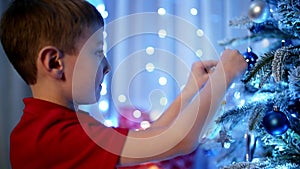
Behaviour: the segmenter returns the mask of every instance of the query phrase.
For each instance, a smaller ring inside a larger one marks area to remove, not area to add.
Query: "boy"
[[[24,99],[24,114],[11,134],[10,154],[12,167],[17,169],[22,168],[28,168],[32,169],[39,168],[103,168],[107,169],[122,166],[133,165],[145,162],[165,159],[191,152],[198,146],[198,138],[206,120],[210,114],[215,112],[227,89],[231,82],[245,71],[247,65],[242,56],[236,50],[224,50],[219,63],[215,61],[197,62],[193,64],[190,76],[185,88],[158,120],[152,123],[150,128],[138,131],[118,128],[109,128],[90,117],[87,113],[80,111],[75,112],[77,104],[88,104],[95,103],[100,97],[101,84],[104,76],[110,69],[103,52],[103,36],[100,28],[104,26],[103,20],[97,9],[84,0],[15,0],[3,15],[0,28],[0,36],[3,47],[11,63],[30,87],[33,97]],[[215,66],[214,72],[208,71]]]

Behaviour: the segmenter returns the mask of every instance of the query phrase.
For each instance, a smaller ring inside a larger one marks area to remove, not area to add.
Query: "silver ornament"
[[[267,20],[270,15],[270,9],[268,3],[262,0],[255,0],[251,2],[250,7],[248,13],[249,18],[254,22],[257,23],[261,23]]]

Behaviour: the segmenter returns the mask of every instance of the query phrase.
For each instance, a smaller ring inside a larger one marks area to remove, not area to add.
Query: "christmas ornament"
[[[249,18],[254,22],[257,23],[261,23],[266,21],[270,15],[270,9],[268,3],[262,0],[255,0],[251,2],[250,7],[248,13]]]
[[[262,121],[264,127],[268,133],[274,136],[280,135],[284,133],[288,130],[289,126],[289,122],[285,114],[277,109],[278,108],[274,107],[274,110],[266,113],[266,114],[263,119],[263,123]]]
[[[247,52],[243,53],[245,60],[248,64],[248,71],[254,66],[258,58],[258,56],[254,53],[253,53],[251,48],[249,46],[247,49]]]
[[[246,157],[245,157],[247,162],[251,162],[253,158],[254,153],[256,146],[257,139],[253,133],[251,133],[247,132],[244,136],[244,137],[246,141]]]
[[[227,149],[230,148],[231,142],[232,142],[232,138],[227,132],[225,128],[223,126],[223,129],[219,131],[219,139],[218,137],[217,142],[220,142],[222,146],[222,147]]]

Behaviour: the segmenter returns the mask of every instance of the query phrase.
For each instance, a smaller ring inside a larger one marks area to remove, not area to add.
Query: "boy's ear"
[[[38,63],[44,71],[48,72],[53,78],[59,79],[63,79],[64,77],[63,71],[64,71],[63,55],[61,51],[57,48],[53,46],[46,46],[40,50],[38,57]]]

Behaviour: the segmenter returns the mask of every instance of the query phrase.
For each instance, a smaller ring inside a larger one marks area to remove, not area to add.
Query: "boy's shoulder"
[[[70,165],[70,168],[80,161],[85,161],[77,164],[79,168],[113,168],[117,165],[120,153],[124,144],[128,131],[127,129],[113,128],[108,128],[93,118],[87,113],[75,111],[48,101],[32,98],[25,98],[24,101],[25,106],[23,115],[20,121],[14,129],[11,134],[10,144],[11,146],[12,165],[16,167],[20,164],[23,164],[34,157],[35,159],[33,163],[29,164],[28,168],[37,168],[34,166],[39,166],[38,168],[48,168],[49,163],[55,166],[52,168],[66,168],[65,165]],[[77,161],[71,161],[67,159],[77,159]],[[120,135],[123,139],[118,138]],[[22,144],[20,144],[20,140],[22,140]],[[109,149],[113,146],[113,150]],[[108,159],[104,161],[100,159]]]

